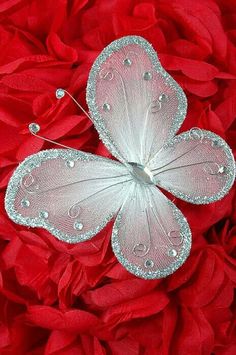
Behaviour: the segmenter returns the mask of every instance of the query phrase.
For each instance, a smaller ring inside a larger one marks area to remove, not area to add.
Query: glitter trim
[[[51,149],[49,150],[45,150],[26,158],[17,168],[11,178],[8,185],[5,197],[5,208],[10,218],[15,222],[19,224],[34,227],[41,227],[46,229],[57,238],[68,243],[75,243],[84,241],[89,239],[103,229],[109,221],[113,218],[114,214],[110,214],[103,220],[99,226],[83,234],[70,235],[63,232],[48,222],[49,221],[38,216],[34,218],[28,217],[23,217],[15,208],[14,203],[16,195],[20,186],[21,181],[24,176],[30,173],[44,161],[51,159],[61,158],[66,161],[70,160],[87,162],[92,161],[108,161],[112,164],[120,165],[120,163],[112,160],[101,157],[88,153],[84,153],[79,151],[62,149]]]
[[[178,98],[179,103],[176,115],[173,119],[173,121],[169,131],[169,135],[168,139],[172,138],[178,130],[183,122],[186,115],[187,107],[187,99],[182,89],[178,84],[162,67],[157,55],[151,44],[143,38],[138,36],[128,36],[114,41],[104,49],[94,62],[89,75],[87,86],[86,97],[91,116],[102,141],[113,155],[118,159],[123,162],[125,161],[115,143],[112,139],[109,130],[106,128],[105,123],[99,111],[96,101],[96,79],[102,64],[115,52],[130,44],[135,44],[141,46],[147,54],[151,61],[155,70],[162,75],[167,85],[175,91]]]
[[[141,278],[148,279],[157,279],[165,277],[173,273],[184,263],[188,256],[190,252],[191,246],[191,231],[187,221],[180,210],[170,201],[168,201],[173,210],[173,214],[180,226],[180,233],[183,238],[183,245],[180,252],[176,258],[176,260],[165,269],[158,269],[154,271],[144,271],[141,267],[131,263],[124,256],[121,250],[119,241],[120,239],[119,232],[120,226],[122,222],[122,210],[119,212],[114,224],[112,234],[112,248],[114,253],[119,261],[128,271],[137,276]]]
[[[235,178],[235,162],[234,157],[232,151],[224,139],[212,132],[207,130],[199,129],[201,132],[201,140],[208,139],[214,142],[218,142],[218,147],[214,149],[222,149],[226,156],[228,161],[226,167],[226,174],[227,178],[225,184],[221,190],[217,193],[211,197],[207,196],[198,196],[194,197],[186,194],[176,189],[168,188],[164,186],[160,186],[171,193],[175,196],[181,199],[190,203],[197,204],[208,204],[214,202],[223,198],[228,192],[232,186],[234,182]],[[191,138],[190,131],[185,132],[176,136],[168,143],[163,146],[163,149],[171,147],[176,143],[178,143],[184,140],[187,141],[195,139]]]

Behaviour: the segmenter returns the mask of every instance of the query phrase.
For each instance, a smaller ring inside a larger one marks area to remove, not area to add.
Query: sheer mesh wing
[[[145,39],[135,36],[128,36],[113,42],[107,47],[103,51],[94,63],[89,76],[87,88],[87,101],[93,121],[104,143],[118,160],[138,163],[145,165],[162,146],[164,142],[175,134],[184,120],[187,104],[185,95],[181,88],[174,80],[162,67],[153,48]]]
[[[189,253],[191,245],[191,233],[186,219],[173,203],[168,200],[160,190],[153,185],[152,186],[133,184],[132,189],[118,215],[114,225],[112,237],[112,245],[114,252],[118,259],[125,268],[132,273],[140,277],[147,279],[152,279],[164,277],[172,273],[184,263]]]
[[[191,203],[202,204],[213,202],[221,198],[228,192],[234,181],[235,177],[235,162],[231,150],[224,140],[212,132],[194,128],[175,137],[170,143],[166,144],[163,148],[150,163],[149,166],[155,178],[156,184],[171,192],[176,196]]]
[[[74,243],[88,239],[100,231],[119,209],[125,197],[130,178],[125,167],[117,162],[90,154],[86,154],[78,151],[58,149],[51,149],[31,156],[21,163],[14,173],[9,183],[6,196],[5,204],[8,214],[15,222],[32,227],[42,227],[48,230],[56,237],[69,243]]]

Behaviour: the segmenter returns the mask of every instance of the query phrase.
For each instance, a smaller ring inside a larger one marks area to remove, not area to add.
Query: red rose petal
[[[62,312],[51,307],[43,306],[30,306],[28,309],[27,318],[32,324],[47,328],[49,329],[62,330],[64,329],[70,332],[85,332],[89,330],[93,331],[93,327],[97,324],[98,320],[95,316],[90,313],[84,311],[78,310],[70,310],[66,312]]]
[[[208,63],[195,60],[178,57],[165,54],[166,55],[162,54],[160,57],[163,66],[168,70],[180,70],[188,77],[195,80],[200,81],[209,81],[214,79],[218,73],[218,69],[214,66]]]
[[[60,60],[71,62],[75,62],[76,61],[78,57],[77,53],[75,49],[63,43],[59,37],[56,33],[50,33],[47,39],[47,45],[49,53],[53,56],[54,56]]]
[[[119,323],[120,322],[142,317],[146,317],[161,311],[168,303],[169,301],[167,297],[162,291],[156,291],[149,294],[130,301],[125,302],[125,303],[113,306],[108,309],[105,313],[103,318],[105,322]],[[158,302],[155,301],[158,299]]]
[[[28,91],[33,91],[37,92],[46,91],[51,91],[54,87],[41,80],[36,77],[22,73],[16,73],[3,77],[1,81],[4,85],[5,85],[17,90]]]
[[[47,343],[47,346],[45,352],[47,354],[52,354],[59,351],[63,351],[63,348],[66,352],[66,347],[71,344],[76,340],[77,336],[74,334],[70,334],[67,332],[62,331],[58,330],[54,330],[51,334]]]

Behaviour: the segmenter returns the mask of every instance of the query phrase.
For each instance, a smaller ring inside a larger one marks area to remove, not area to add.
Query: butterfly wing
[[[125,191],[130,178],[126,168],[118,162],[78,151],[62,149],[44,150],[29,157],[19,165],[10,180],[7,190],[5,201],[6,210],[13,221],[28,226],[45,228],[58,238],[69,243],[74,243],[89,239],[100,231],[119,209],[126,195]]]
[[[195,204],[204,204],[213,202],[220,199],[226,195],[233,183],[235,178],[235,163],[233,155],[227,143],[219,136],[209,131],[194,128],[189,131],[176,136],[167,144],[163,148],[149,164],[149,167],[153,174],[157,184],[172,193],[179,198]]]
[[[187,103],[185,95],[181,88],[174,80],[162,67],[152,46],[142,37],[134,36],[128,36],[115,41],[105,48],[94,63],[89,76],[87,88],[87,101],[92,119],[105,145],[120,161],[133,162],[145,165],[162,146],[165,141],[174,135],[182,123],[186,113]]]
[[[117,258],[126,269],[137,276],[147,279],[154,279],[164,277],[172,273],[184,263],[189,253],[191,245],[191,233],[187,221],[183,215],[172,202],[168,200],[160,190],[153,185],[147,185],[133,184],[130,190],[130,192],[117,217],[113,228],[112,239],[112,247]]]

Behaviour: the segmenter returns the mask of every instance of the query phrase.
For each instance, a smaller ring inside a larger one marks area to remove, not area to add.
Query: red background
[[[89,70],[94,60],[103,48],[113,40],[128,34],[141,35],[151,42],[158,53],[163,66],[181,85],[188,97],[189,107],[183,130],[196,126],[214,131],[225,139],[235,150],[236,132],[235,118],[236,112],[236,0],[87,0],[0,0],[0,200],[0,354],[37,354],[100,355],[104,354],[125,355],[143,354],[148,355],[230,355],[236,354],[236,340],[234,288],[236,281],[236,231],[235,188],[220,202],[205,206],[198,206],[176,201],[179,207],[187,217],[193,233],[193,246],[189,259],[178,271],[165,279],[146,281],[129,274],[117,261],[112,253],[109,241],[111,233],[111,224],[90,242],[72,246],[60,242],[41,229],[28,229],[10,222],[4,211],[3,202],[6,185],[16,165],[27,156],[49,146],[28,133],[27,127],[30,122],[36,121],[42,126],[42,135],[73,147],[102,155],[109,156],[91,123],[67,97],[58,103],[54,94],[56,87],[65,87],[85,106],[85,87]]]

